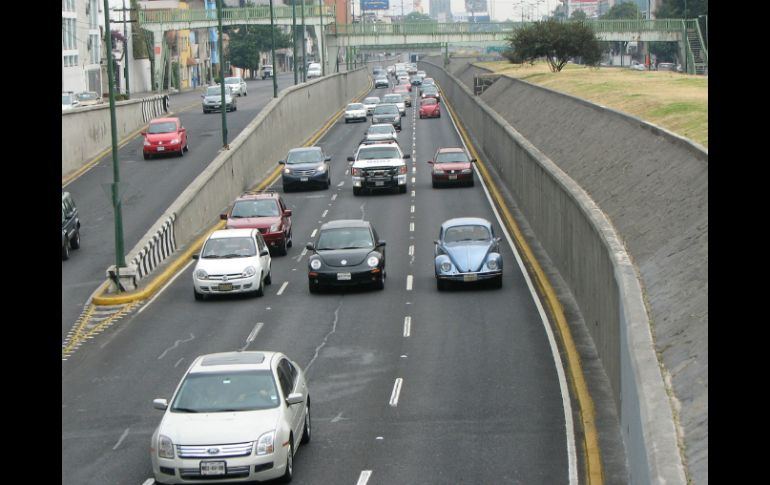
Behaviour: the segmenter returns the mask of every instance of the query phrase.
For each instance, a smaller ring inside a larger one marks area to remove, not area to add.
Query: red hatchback
[[[267,191],[256,193],[248,193],[243,195],[236,200],[229,212],[220,215],[220,219],[227,220],[225,229],[257,228],[268,246],[276,250],[278,255],[285,255],[292,244],[292,224],[291,220],[292,210],[287,208],[283,200],[277,192]]]
[[[431,97],[422,99],[420,106],[419,113],[420,118],[433,117],[440,118],[441,114],[440,109],[440,105],[437,99]]]
[[[144,136],[143,156],[145,160],[149,159],[152,155],[175,153],[181,157],[188,149],[186,128],[183,127],[179,118],[159,118],[151,121],[147,130],[140,133]]]
[[[440,185],[461,184],[470,186],[474,185],[473,171],[472,164],[476,159],[470,159],[464,149],[460,148],[439,148],[436,153],[433,160],[426,161],[433,166],[432,171],[432,184],[434,188]]]

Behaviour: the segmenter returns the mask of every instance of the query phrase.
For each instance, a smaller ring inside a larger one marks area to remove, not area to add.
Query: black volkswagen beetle
[[[323,286],[354,286],[363,284],[373,286],[378,289],[383,289],[385,282],[385,241],[380,240],[371,222],[360,220],[337,220],[322,224],[316,242],[307,244],[307,249],[312,252],[308,259],[309,291],[314,294]]]

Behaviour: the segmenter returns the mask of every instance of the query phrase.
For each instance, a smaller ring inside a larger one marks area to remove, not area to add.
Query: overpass
[[[344,49],[343,59],[348,63],[362,50],[387,50],[396,47],[442,47],[447,51],[450,44],[477,43],[483,45],[504,45],[513,32],[532,24],[532,22],[463,23],[444,23],[430,22],[394,23],[336,24],[334,6],[299,5],[293,18],[299,19],[304,8],[305,24],[314,26],[317,34],[321,32],[319,55],[325,73],[330,72],[329,54],[338,59]],[[708,55],[697,19],[624,20],[585,20],[581,22],[591,27],[601,41],[649,41],[677,42],[688,74],[707,73]],[[165,31],[218,27],[217,11],[201,9],[139,10],[139,26],[153,33],[154,52],[164,60],[169,54],[163,40]],[[270,25],[270,6],[222,9],[222,26],[245,25]],[[273,6],[273,17],[275,25],[292,25],[293,12],[291,6]],[[156,80],[162,80],[164,62],[155,62]]]

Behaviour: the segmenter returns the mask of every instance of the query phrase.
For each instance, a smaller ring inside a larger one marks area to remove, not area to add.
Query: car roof
[[[233,237],[246,237],[250,236],[255,229],[246,228],[248,229],[224,229],[215,231],[210,235],[208,239],[232,238]]]
[[[443,231],[444,230],[451,227],[463,225],[481,225],[487,227],[491,227],[491,223],[487,220],[482,218],[472,217],[461,217],[459,218],[454,218],[444,221],[441,226]]]
[[[189,369],[189,373],[225,371],[250,370],[270,370],[272,362],[279,353],[267,351],[237,351],[233,352],[226,352],[207,354],[197,357]]]
[[[369,129],[376,127],[388,127],[395,131],[395,129],[391,123],[376,123],[378,124],[374,124],[370,125]]]
[[[372,226],[369,221],[362,220],[358,219],[344,219],[340,220],[329,221],[321,226],[321,230],[338,228],[353,227],[366,227],[368,228]]]

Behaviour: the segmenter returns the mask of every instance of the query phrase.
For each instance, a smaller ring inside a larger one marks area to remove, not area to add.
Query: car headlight
[[[145,138],[144,143],[145,146],[150,146],[151,144],[147,138]]]
[[[351,174],[353,175],[351,176],[360,176],[361,174],[361,169],[359,168],[352,168]]]
[[[289,168],[285,168],[284,170],[284,174],[291,174],[291,170]]]
[[[466,174],[470,173],[473,171],[469,168],[467,169],[463,169],[461,172],[461,173]]]
[[[172,440],[168,437],[164,435],[158,435],[158,456],[161,458],[174,459],[174,449]]]
[[[180,139],[178,138],[171,140],[170,144],[176,144],[180,143]]]
[[[275,223],[270,226],[269,232],[276,232],[278,231],[280,227],[280,223]]]
[[[445,261],[440,264],[440,268],[442,272],[448,272],[451,270],[452,266],[450,262],[446,261]]]
[[[316,170],[317,173],[321,174],[325,172],[326,170],[326,166],[324,165],[320,165]]]
[[[316,270],[320,269],[322,265],[320,259],[314,259],[310,261],[310,265],[311,269]]]
[[[434,169],[434,173],[437,174],[444,174],[444,170],[440,169]]]
[[[497,260],[493,259],[490,259],[487,263],[487,267],[491,270],[495,270],[499,267],[498,266]]]
[[[399,174],[406,174],[408,170],[406,165],[403,165],[399,167]]]
[[[209,276],[205,270],[201,269],[195,271],[195,277],[201,280],[205,280],[208,279]]]
[[[270,431],[260,436],[257,442],[257,445],[255,453],[257,455],[263,455],[270,454],[274,452],[274,443],[275,431]]]
[[[244,269],[244,270],[242,274],[243,277],[250,277],[256,274],[256,268],[253,266],[249,266]]]
[[[377,266],[379,262],[379,258],[375,256],[371,256],[367,259],[367,263],[369,267],[373,268]]]

